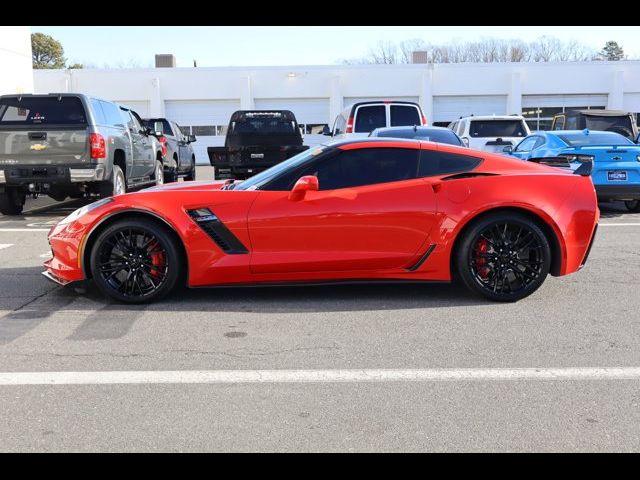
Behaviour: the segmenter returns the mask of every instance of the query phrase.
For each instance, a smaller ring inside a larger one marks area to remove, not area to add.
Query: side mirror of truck
[[[512,145],[508,145],[504,147],[502,151],[505,153],[510,154],[513,152],[513,147]]]
[[[190,143],[196,142],[197,140],[195,135],[189,135],[185,138],[187,138],[187,142]]]

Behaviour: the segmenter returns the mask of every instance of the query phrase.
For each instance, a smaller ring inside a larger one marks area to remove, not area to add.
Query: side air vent
[[[497,176],[498,174],[482,172],[465,172],[447,176],[442,178],[442,180],[454,180],[468,178],[478,177]]]
[[[227,254],[245,254],[249,251],[236,236],[224,225],[216,215],[207,208],[192,210],[186,211],[189,215],[208,236]]]

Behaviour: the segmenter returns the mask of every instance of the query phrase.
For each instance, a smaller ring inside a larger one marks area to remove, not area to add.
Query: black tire
[[[101,232],[92,247],[90,259],[90,268],[95,283],[102,293],[120,302],[132,304],[148,303],[159,299],[171,292],[182,275],[182,262],[180,256],[180,251],[172,233],[165,227],[151,220],[143,219],[124,219],[114,223]]]
[[[640,213],[640,200],[634,200],[630,201],[626,201],[624,202],[627,209],[631,212],[636,213]]]
[[[4,192],[0,193],[0,212],[4,215],[19,215],[23,212],[23,208],[26,200],[26,194],[15,188],[7,188]]]
[[[513,302],[529,296],[541,286],[549,273],[551,262],[551,249],[547,238],[539,226],[529,218],[517,213],[496,213],[479,219],[471,224],[465,229],[454,254],[454,265],[456,276],[473,292],[494,301]]]
[[[160,160],[156,160],[154,175],[154,177],[155,185],[158,186],[164,184],[164,168],[161,161]]]
[[[174,157],[172,160],[165,163],[164,178],[164,183],[172,183],[178,180],[178,166],[177,161]]]
[[[121,168],[117,165],[113,165],[113,167],[111,179],[101,184],[101,197],[107,197],[114,196],[126,193],[127,189],[126,178],[124,173]]]
[[[195,159],[192,159],[191,169],[190,172],[185,175],[184,180],[185,181],[195,181],[196,179],[196,172]]]

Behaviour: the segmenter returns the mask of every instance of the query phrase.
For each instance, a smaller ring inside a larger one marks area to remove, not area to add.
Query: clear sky
[[[152,67],[155,53],[174,53],[178,67],[192,67],[194,58],[199,66],[332,65],[345,58],[359,58],[379,41],[399,41],[417,38],[436,44],[454,41],[478,40],[484,37],[515,38],[530,42],[542,35],[551,35],[565,41],[576,40],[599,51],[608,39],[617,41],[629,56],[640,57],[640,27],[608,26],[587,27],[499,26],[425,26],[325,27],[321,26],[281,27],[178,27],[129,26],[125,27],[32,26],[32,32],[42,32],[52,36],[61,42],[70,63],[85,63],[100,67],[106,65]]]

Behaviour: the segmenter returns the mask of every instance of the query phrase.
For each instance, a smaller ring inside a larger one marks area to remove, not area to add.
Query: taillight
[[[349,118],[346,125],[345,133],[353,133],[353,128],[354,124],[353,117],[349,117]]]
[[[104,138],[101,134],[97,133],[91,133],[89,137],[90,149],[90,155],[91,159],[99,159],[106,158],[106,146]]]
[[[422,125],[426,126],[427,124],[427,119],[425,115],[422,115]]]
[[[160,143],[161,147],[161,152],[163,157],[166,157],[167,153],[167,141],[166,137],[162,136],[161,135],[158,139]]]

